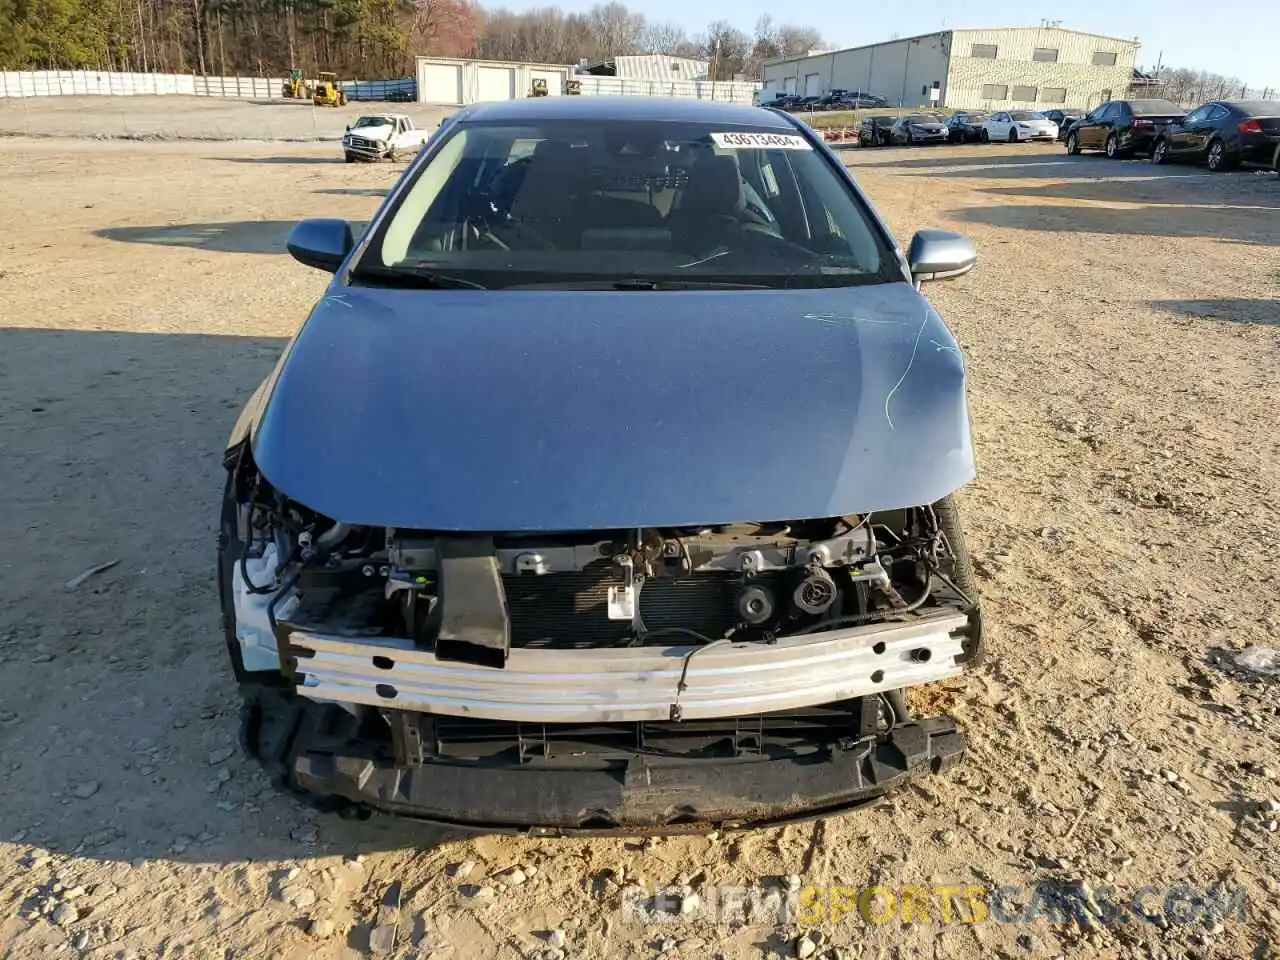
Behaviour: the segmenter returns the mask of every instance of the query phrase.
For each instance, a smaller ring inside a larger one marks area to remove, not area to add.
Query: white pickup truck
[[[402,114],[373,114],[359,117],[354,124],[348,126],[341,142],[346,162],[387,159],[394,160],[403,155],[417,152],[430,137],[431,132],[416,128],[412,118]]]

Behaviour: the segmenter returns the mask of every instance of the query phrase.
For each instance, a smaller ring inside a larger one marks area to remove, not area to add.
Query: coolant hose
[[[334,549],[351,531],[350,525],[338,522],[328,530],[316,538],[314,546],[318,554],[322,556],[326,555]]]

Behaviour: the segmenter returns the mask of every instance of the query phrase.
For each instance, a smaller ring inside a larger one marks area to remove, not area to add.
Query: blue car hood
[[[278,491],[331,518],[355,524],[455,531],[555,531],[779,520],[877,511],[934,502],[974,477],[961,356],[953,337],[927,302],[907,283],[806,290],[633,292],[414,290],[333,286],[314,310],[248,409],[256,465]]]

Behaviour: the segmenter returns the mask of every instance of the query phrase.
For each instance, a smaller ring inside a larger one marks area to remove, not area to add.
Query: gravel
[[[16,908],[56,876],[67,887],[121,886],[102,911],[119,929],[111,941],[92,931],[91,954],[282,956],[345,949],[339,934],[322,945],[288,914],[332,919],[339,930],[370,929],[373,890],[396,876],[455,956],[495,956],[579,915],[572,956],[646,956],[655,937],[708,941],[704,956],[759,956],[759,929],[710,926],[705,910],[663,918],[665,929],[621,919],[618,888],[603,871],[666,888],[701,870],[708,889],[803,874],[806,883],[847,885],[992,882],[1028,885],[1054,873],[1047,858],[1072,862],[1085,877],[1111,870],[1121,891],[1232,878],[1255,904],[1271,904],[1277,837],[1253,807],[1280,791],[1274,681],[1233,666],[1239,650],[1276,645],[1280,599],[1270,582],[1280,538],[1270,492],[1280,487],[1280,453],[1274,439],[1274,385],[1280,381],[1280,236],[1273,179],[1066,156],[1049,146],[849,151],[848,163],[903,245],[923,225],[966,231],[981,255],[971,276],[924,288],[964,346],[979,477],[959,496],[990,627],[988,662],[973,673],[912,695],[914,710],[959,713],[970,751],[964,763],[871,811],[724,838],[672,837],[648,847],[608,838],[554,842],[534,837],[461,838],[414,826],[309,817],[246,762],[226,761],[235,776],[210,796],[210,752],[237,741],[239,703],[218,629],[208,541],[221,478],[219,456],[239,404],[271,369],[286,341],[330,277],[292,263],[282,244],[297,217],[334,215],[364,222],[405,165],[343,165],[332,145],[6,141],[0,151],[0,221],[14,225],[1,247],[0,504],[10,562],[0,569],[5,666],[0,681],[7,788],[0,796],[0,836],[27,835],[0,845],[3,896]],[[201,126],[214,114],[166,104],[57,104],[0,104],[0,123],[25,110],[49,125],[109,123],[156,108],[160,123]],[[1096,945],[1037,926],[1055,954],[1184,955],[1194,950],[1174,925],[1139,924]],[[937,924],[832,925],[857,957],[940,953]],[[1197,955],[1241,957],[1278,938],[1277,921],[1261,909],[1229,921]],[[1021,954],[1018,926],[986,922],[945,940],[949,959]],[[37,957],[58,932],[46,921],[0,923],[0,956]],[[442,865],[538,863],[537,879],[496,892],[487,872],[453,878]],[[260,909],[292,866],[317,899],[308,907]],[[67,939],[98,926],[92,893],[69,903],[41,896],[47,913],[76,909]],[[49,590],[106,556],[122,562],[57,604]],[[236,117],[275,117],[277,107],[240,104]],[[490,893],[475,900],[454,891],[480,877]],[[289,838],[304,823],[320,826],[315,842]],[[339,866],[350,855],[366,857],[361,873]],[[948,847],[933,838],[947,829],[963,839]],[[1183,771],[1169,789],[1158,770]],[[1088,808],[1067,841],[1074,812]]]

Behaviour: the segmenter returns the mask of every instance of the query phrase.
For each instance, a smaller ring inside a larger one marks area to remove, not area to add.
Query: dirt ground
[[[283,253],[289,223],[310,214],[366,220],[401,167],[341,164],[334,146],[7,140],[0,147],[0,480],[0,956],[327,958],[365,956],[384,891],[402,883],[403,911],[394,957],[745,957],[811,955],[818,957],[1272,957],[1280,940],[1280,832],[1266,802],[1280,800],[1280,703],[1276,681],[1232,666],[1239,650],[1280,637],[1277,386],[1280,381],[1280,185],[1270,176],[1065,157],[1060,148],[1004,146],[851,152],[848,162],[904,245],[917,226],[956,227],[972,236],[982,261],[970,276],[927,289],[966,350],[980,475],[961,498],[984,593],[991,651],[984,667],[916,699],[916,707],[950,711],[963,724],[971,750],[963,766],[852,816],[753,834],[643,841],[451,839],[417,826],[319,817],[277,794],[235,750],[238,702],[218,628],[212,564],[221,449],[237,411],[326,283]],[[907,926],[874,908],[820,924],[805,942],[801,923],[714,923],[707,913],[718,886],[789,882],[807,885],[1017,887],[1071,880],[1142,897],[1152,916],[1104,925],[969,913],[937,899]],[[690,887],[685,915],[638,917],[624,910],[621,880]],[[1223,919],[1167,892],[1217,885],[1244,890],[1244,909]],[[117,565],[71,588],[67,581],[109,560]],[[520,864],[524,883],[498,874]]]
[[[408,114],[420,128],[435,129],[441,118],[457,109],[415,103],[351,102],[341,108],[313,106],[309,101],[245,100],[174,95],[130,97],[72,96],[0,99],[0,136],[229,140],[304,141],[340,139],[345,127],[362,114],[389,112]]]

